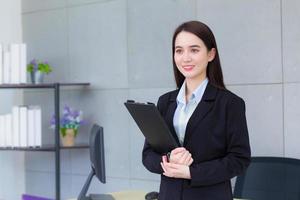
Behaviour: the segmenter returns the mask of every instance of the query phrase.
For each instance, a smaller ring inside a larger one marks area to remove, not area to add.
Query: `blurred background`
[[[276,156],[296,158],[300,159],[300,109],[299,105],[300,95],[300,13],[300,2],[296,0],[180,0],[6,0],[0,0],[0,43],[7,44],[17,42],[26,42],[28,51],[27,58],[28,62],[34,58],[46,60],[53,66],[53,72],[46,77],[46,82],[90,82],[91,86],[84,89],[73,88],[61,90],[61,106],[67,104],[82,110],[88,124],[80,127],[77,142],[86,142],[92,123],[96,122],[104,127],[107,184],[101,184],[96,179],[92,182],[90,193],[102,193],[133,189],[148,191],[159,190],[159,176],[149,173],[141,164],[141,152],[143,144],[143,137],[123,105],[127,99],[156,102],[160,95],[175,88],[175,82],[173,78],[171,44],[173,31],[181,23],[188,20],[198,20],[207,24],[214,33],[217,41],[226,87],[244,99],[246,103],[246,113],[253,156]],[[25,193],[55,198],[54,153],[36,152],[14,152],[0,151],[0,199],[20,199],[20,194]],[[53,143],[53,130],[49,129],[49,120],[54,111],[53,94],[50,90],[0,90],[0,113],[10,111],[13,104],[38,104],[42,106],[43,128],[43,143]],[[77,196],[90,170],[88,149],[61,150],[61,194],[63,199]]]

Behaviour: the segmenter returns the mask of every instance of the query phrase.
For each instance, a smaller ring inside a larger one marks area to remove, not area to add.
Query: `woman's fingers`
[[[163,174],[164,175],[168,177],[183,178],[189,178],[190,174],[186,172],[189,172],[189,166],[192,164],[193,160],[193,159],[190,153],[184,147],[180,147],[171,151],[170,161],[168,162],[166,155],[162,156],[162,162],[160,163],[163,170],[164,171]]]
[[[163,157],[162,155],[162,159],[163,163],[167,163],[168,162],[167,158],[168,157],[164,155]]]
[[[193,158],[191,158],[188,163],[187,165],[190,166],[193,162]]]
[[[184,165],[186,166],[190,166],[193,161],[191,153],[188,151],[183,147],[180,147],[173,150],[172,150],[169,162],[171,163]]]
[[[191,157],[191,155],[187,150],[182,156],[179,161],[179,164],[182,164],[187,165],[188,162]]]
[[[163,163],[162,162],[160,163],[162,168],[164,172],[168,172],[167,171]]]
[[[185,166],[186,165],[188,166],[191,164],[189,164],[192,159],[192,157],[190,153],[189,154],[183,162]]]
[[[162,162],[160,163],[162,168],[165,174],[166,173],[168,172],[168,170],[165,165],[167,162],[168,164],[166,156],[162,156]]]
[[[164,170],[164,173],[163,173],[165,176],[177,178],[183,178],[190,179],[190,174],[189,167],[184,165],[177,164],[171,163],[161,163],[162,166]]]
[[[165,168],[167,168],[168,171],[172,171],[172,169],[180,169],[181,165],[180,164],[170,163],[166,163],[164,164]]]
[[[182,163],[183,162],[189,157],[190,153],[187,151],[185,151],[182,155],[179,161]]]
[[[179,147],[174,149],[171,151],[171,154],[177,154],[185,151],[187,150],[183,147]]]
[[[171,163],[168,163],[165,156],[163,156],[163,162],[160,163],[162,168],[164,172],[163,175],[167,176],[168,177],[174,177],[174,175],[172,171],[172,167],[171,169],[169,164]]]
[[[187,150],[183,147],[180,147],[176,148],[171,151],[170,158],[170,162],[172,162],[177,163],[182,156],[182,152],[183,153]]]

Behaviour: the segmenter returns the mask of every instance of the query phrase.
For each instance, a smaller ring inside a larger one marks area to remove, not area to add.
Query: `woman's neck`
[[[186,86],[185,90],[186,88],[185,92],[186,90],[185,98],[186,96],[186,101],[187,103],[190,98],[193,92],[194,91],[195,91],[198,86],[206,79],[206,76],[205,76],[203,77],[202,77],[198,79],[187,79],[187,78],[185,79],[186,83],[185,88]]]

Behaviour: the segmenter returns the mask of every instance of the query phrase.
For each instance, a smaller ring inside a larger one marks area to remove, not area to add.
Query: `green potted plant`
[[[46,61],[40,61],[36,59],[33,59],[27,66],[27,72],[29,72],[31,76],[31,80],[33,84],[36,84],[43,83],[44,75],[45,74],[50,74],[48,73],[52,72],[52,68],[48,62]]]
[[[62,140],[63,146],[73,146],[75,141],[76,135],[77,137],[79,127],[84,124],[84,121],[82,119],[82,111],[76,110],[66,105],[65,105],[63,110],[63,114],[61,118],[60,119],[60,135]],[[55,115],[53,115],[50,122],[51,128],[55,128],[56,123],[55,119]]]

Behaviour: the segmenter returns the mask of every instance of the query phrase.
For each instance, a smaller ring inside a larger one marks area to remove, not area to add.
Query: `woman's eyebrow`
[[[200,46],[198,45],[192,45],[189,47],[195,47],[200,48]]]
[[[197,47],[195,48],[201,48],[200,45],[192,45],[188,47],[193,48]],[[177,48],[184,48],[181,46],[175,46],[175,50]]]

